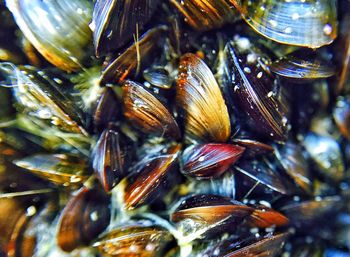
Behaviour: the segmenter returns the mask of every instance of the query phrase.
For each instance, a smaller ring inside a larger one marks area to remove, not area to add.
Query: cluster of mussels
[[[327,257],[350,257],[350,83],[348,72],[350,52],[350,0],[49,0],[1,0],[0,8],[0,256],[15,257],[91,256],[180,257],[238,257],[242,256]]]

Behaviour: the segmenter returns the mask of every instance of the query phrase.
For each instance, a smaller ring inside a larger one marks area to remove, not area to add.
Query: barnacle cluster
[[[345,0],[57,0],[0,0],[0,257],[92,256],[185,257],[238,257],[242,256],[327,257],[350,256],[350,94],[348,77],[350,50],[350,2]]]

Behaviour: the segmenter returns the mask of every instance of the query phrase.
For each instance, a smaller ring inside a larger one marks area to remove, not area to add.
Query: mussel
[[[119,48],[129,41],[142,30],[144,26],[152,16],[159,1],[157,0],[106,0],[98,0],[95,4],[92,21],[93,34],[95,49],[95,53],[98,57]]]
[[[92,10],[91,2],[80,0],[65,0],[57,2],[34,0],[36,1],[20,0],[14,1],[6,1],[7,6],[11,11],[14,16],[18,26],[28,39],[43,56],[50,62],[59,68],[69,72],[78,70],[82,67],[86,52],[82,50],[88,46],[91,38],[91,32],[88,24],[91,18]]]
[[[216,177],[220,176],[224,172],[234,163],[238,160],[244,151],[244,148],[236,145],[224,144],[220,144],[208,143],[210,144],[194,145],[185,149],[182,155],[182,172],[186,175],[201,179]]]
[[[158,257],[164,256],[164,252],[167,246],[173,239],[170,233],[165,229],[154,222],[149,220],[140,220],[136,221],[132,221],[112,229],[113,230],[107,232],[98,239],[93,245],[96,248],[105,256],[112,257],[123,256]]]
[[[109,198],[100,188],[96,187],[89,188],[84,186],[70,199],[60,216],[57,238],[57,242],[62,250],[69,252],[82,245],[87,245],[101,233],[106,228],[109,223],[110,216],[109,203]]]
[[[167,108],[153,94],[146,90],[143,86],[136,82],[130,81],[126,81],[123,85],[123,103],[124,115],[129,122],[142,131],[147,134],[154,134],[160,136],[169,136],[179,140],[180,135],[180,131],[176,121]]]
[[[214,76],[208,66],[200,58],[193,54],[187,54],[181,57],[179,69],[179,75],[177,81],[176,94],[176,98],[178,106],[183,113],[184,125],[185,131],[188,136],[204,141],[223,142],[227,141],[231,132],[231,128],[228,110],[218,84]],[[216,109],[212,107],[216,105]]]
[[[280,1],[266,1],[262,0],[253,2],[248,0],[231,0],[235,5],[247,23],[256,31],[266,37],[281,43],[308,47],[311,48],[317,48],[332,43],[337,35],[337,17],[336,2],[329,0],[310,0],[302,1],[294,0],[290,1],[286,0]]]

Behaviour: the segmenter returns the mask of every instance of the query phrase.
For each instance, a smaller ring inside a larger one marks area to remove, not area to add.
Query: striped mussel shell
[[[228,110],[219,86],[212,72],[202,59],[193,54],[188,53],[181,57],[179,67],[179,72],[176,89],[176,98],[178,107],[183,117],[184,126],[185,132],[188,137],[203,141],[222,142],[227,142],[231,132],[231,127]]]
[[[133,220],[121,225],[119,225],[113,228],[99,237],[93,245],[93,247],[97,249],[105,256],[111,257],[124,256],[160,257],[164,255],[168,245],[170,243],[174,240],[171,234],[163,227],[151,220],[140,219],[138,220]]]
[[[228,198],[217,195],[209,195],[203,194],[201,195],[196,195],[188,197],[180,202],[179,206],[177,208],[171,215],[171,219],[176,225],[179,231],[186,237],[188,241],[199,239],[212,238],[221,234],[233,231],[242,223],[244,219],[250,215],[255,210],[237,201],[232,200]]]
[[[155,0],[99,0],[95,2],[91,27],[93,28],[93,36],[95,49],[95,53],[97,57],[107,54],[121,47],[132,40],[134,35],[141,32],[143,28],[151,18],[156,8],[159,1]]]
[[[200,179],[207,179],[220,176],[222,174],[241,157],[245,149],[241,146],[230,144],[209,143],[207,144],[193,145],[185,149],[182,155],[182,173],[186,175]]]
[[[86,54],[86,50],[91,39],[91,31],[89,27],[89,23],[91,19],[92,11],[92,7],[89,1],[80,0],[44,1],[37,0],[33,1],[25,0],[18,0],[14,1],[6,1],[7,6],[13,14],[17,24],[26,37],[37,50],[51,63],[61,69],[69,72],[81,69]]]
[[[263,137],[281,141],[285,140],[288,130],[288,110],[284,96],[278,89],[278,85],[274,87],[277,83],[271,75],[268,67],[271,62],[268,55],[262,54],[260,49],[256,48],[248,38],[240,38],[235,41],[228,42],[225,47],[225,53],[227,62],[227,66],[225,71],[227,79],[227,86],[234,101],[242,116],[241,119],[245,121],[247,128]],[[244,43],[244,47],[239,46]]]
[[[102,189],[96,186],[89,187],[83,186],[71,197],[60,215],[57,236],[57,244],[63,251],[70,252],[79,247],[85,245],[89,245],[92,240],[96,239],[101,232],[108,226],[110,219],[110,210],[109,206],[110,202],[109,198]]]
[[[153,201],[164,194],[164,189],[166,189],[166,185],[171,182],[172,185],[176,181],[174,178],[173,169],[177,163],[177,159],[179,154],[180,148],[179,143],[172,146],[166,147],[160,152],[156,154],[151,153],[147,155],[132,168],[131,169],[131,174],[121,182],[124,188],[124,201],[126,209],[130,210]]]
[[[126,120],[135,127],[146,134],[152,134],[158,136],[164,136],[171,137],[175,139],[180,139],[180,131],[176,121],[165,105],[154,95],[137,82],[127,80],[122,86],[123,92],[123,109]]]
[[[310,0],[302,1],[294,0],[290,1],[286,0],[280,1],[265,1],[261,0],[252,2],[248,0],[231,0],[235,5],[244,19],[255,31],[268,38],[280,43],[300,46],[312,48],[318,48],[324,45],[327,45],[333,42],[337,35],[337,18],[336,1],[326,0]]]

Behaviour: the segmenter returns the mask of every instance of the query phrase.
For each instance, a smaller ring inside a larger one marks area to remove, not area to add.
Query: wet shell
[[[121,110],[120,105],[120,104],[113,89],[109,88],[105,88],[105,89],[100,98],[94,112],[93,119],[94,127],[96,131],[101,132],[102,132],[103,128],[106,128],[110,122],[116,121]]]
[[[125,191],[124,195],[125,207],[127,209],[132,209],[138,206],[154,200],[162,193],[162,186],[166,183],[166,179],[169,174],[167,173],[171,173],[173,165],[175,164],[180,150],[180,145],[176,145],[169,148],[165,153],[158,156],[151,156],[144,159],[134,167],[134,172],[124,181],[125,185]]]
[[[239,15],[235,10],[233,5],[231,4],[229,0],[204,1],[202,0],[186,0],[182,1],[178,0],[171,0],[170,2],[178,9],[185,18],[185,21],[189,24],[195,29],[200,31],[212,29],[221,27],[226,23],[236,21],[235,17],[238,17]]]
[[[191,137],[204,141],[223,142],[227,141],[231,132],[231,128],[228,110],[218,84],[208,66],[199,58],[193,54],[186,54],[180,59],[179,73],[177,81],[176,94],[176,98],[178,106],[183,113],[185,130],[186,134]]]
[[[335,70],[333,66],[329,64],[329,61],[322,60],[314,51],[310,50],[305,50],[297,52],[288,55],[272,63],[270,67],[271,71],[280,76],[285,78],[292,79],[296,83],[301,83],[312,80],[319,79],[327,78],[335,75]]]
[[[250,51],[251,45],[248,51],[239,49],[233,42],[228,42],[225,48],[225,52],[228,65],[226,73],[228,80],[228,85],[231,87],[233,98],[243,116],[242,120],[246,122],[249,129],[265,137],[277,140],[285,140],[288,128],[287,109],[285,103],[281,97],[274,91],[273,87],[275,83],[273,78],[266,71],[266,65],[270,62],[254,50]]]
[[[272,227],[278,227],[287,225],[289,222],[288,218],[281,213],[265,206],[259,205],[261,206],[254,206],[255,209],[251,215],[249,216],[248,221],[253,227],[265,228]]]
[[[126,81],[123,85],[123,103],[124,115],[129,122],[135,127],[147,134],[153,134],[159,136],[167,136],[172,137],[175,139],[179,139],[180,133],[177,123],[169,111],[153,94],[149,92],[139,83],[131,81]]]
[[[15,160],[14,163],[18,166],[25,169],[30,171],[35,174],[56,184],[63,186],[74,186],[81,185],[89,176],[90,172],[87,161],[79,156],[75,155],[61,154],[38,154],[36,155],[30,156],[19,160]]]
[[[291,142],[287,142],[282,149],[279,149],[275,152],[277,157],[287,174],[293,178],[294,182],[302,188],[306,192],[311,192],[312,183],[311,182],[307,160],[304,155],[303,148]]]
[[[343,178],[344,172],[344,165],[341,150],[339,145],[337,141],[333,138],[326,136],[322,136],[311,132],[306,135],[303,143],[305,148],[309,153],[323,175],[334,180],[338,181]]]
[[[91,26],[94,32],[93,34],[96,56],[98,57],[119,48],[129,41],[131,41],[133,36],[134,36],[142,30],[144,26],[149,20],[154,12],[159,0],[98,0],[95,4]]]
[[[178,229],[186,236],[193,240],[197,238],[208,238],[231,231],[234,231],[241,222],[254,211],[254,209],[225,197],[214,195],[194,195],[196,196],[189,197],[181,202],[179,206],[171,216],[171,220],[175,223]]]
[[[137,76],[140,69],[147,65],[153,58],[152,56],[160,51],[167,28],[166,26],[159,26],[149,30],[145,33],[123,52],[112,60],[103,71],[101,79],[103,83],[110,82],[121,82],[128,78],[132,78]]]
[[[313,48],[317,48],[331,43],[337,35],[337,23],[336,2],[331,0],[311,0],[301,1],[297,0],[287,1],[256,1],[252,2],[248,0],[236,1],[238,0],[231,0],[236,6],[247,23],[256,31],[266,37],[275,41],[286,44],[302,46]]]
[[[68,132],[79,133],[86,135],[87,133],[83,126],[85,124],[83,115],[81,111],[70,96],[62,91],[58,82],[63,83],[60,77],[52,77],[55,75],[48,73],[48,74],[31,66],[19,66],[17,67],[9,63],[2,63],[0,66],[0,70],[5,72],[11,79],[11,84],[13,87],[14,93],[18,102],[25,107],[28,114],[42,119],[51,121],[51,125],[55,125],[62,130]]]
[[[268,234],[263,237],[253,238],[238,239],[234,237],[222,241],[218,244],[214,246],[210,250],[206,251],[204,256],[217,257],[253,257],[257,256],[262,257],[275,257],[280,256],[284,245],[289,236],[289,233],[282,233],[280,234],[276,234],[274,235]]]
[[[101,233],[106,228],[109,223],[110,215],[109,204],[110,202],[108,196],[104,194],[104,192],[97,188],[92,188],[82,187],[69,201],[61,214],[59,224],[57,239],[58,244],[62,250],[69,252],[82,245],[87,245]]]
[[[106,129],[101,135],[95,147],[93,155],[93,168],[105,191],[108,192],[122,179],[126,176],[126,159],[131,159],[126,155],[131,155],[131,153],[127,152],[127,147],[123,145],[122,139],[120,133],[113,129]]]
[[[104,256],[113,257],[129,256],[132,257],[163,257],[163,250],[168,243],[172,240],[172,237],[168,231],[150,221],[146,220],[144,221],[140,220],[136,222],[123,225],[108,232],[98,239],[96,243],[93,244],[93,247],[97,248]]]
[[[91,32],[88,25],[91,19],[92,6],[89,1],[77,0],[46,1],[36,0],[15,0],[11,1],[6,1],[7,6],[15,17],[17,24],[28,39],[43,56],[50,62],[59,68],[69,72],[79,70],[82,66],[82,61],[86,53],[85,49],[91,38]]]
[[[332,217],[333,214],[339,210],[342,204],[340,196],[334,196],[332,197],[325,197],[321,199],[299,202],[291,203],[281,208],[281,212],[285,214],[290,220],[292,224],[305,229],[305,225],[312,226],[315,221],[323,219],[326,217]]]
[[[244,152],[244,148],[236,145],[226,144],[216,144],[213,143],[209,144],[204,144],[191,146],[186,149],[185,150],[182,155],[182,172],[186,175],[197,178],[202,179],[206,179],[219,176],[223,173],[233,164],[237,161]]]
[[[275,191],[279,192],[283,194],[291,194],[295,188],[290,188],[286,185],[286,181],[279,171],[276,170],[269,166],[266,162],[262,161],[252,160],[239,164],[239,166],[235,166],[235,169],[256,181],[258,184],[262,184],[270,188]]]

